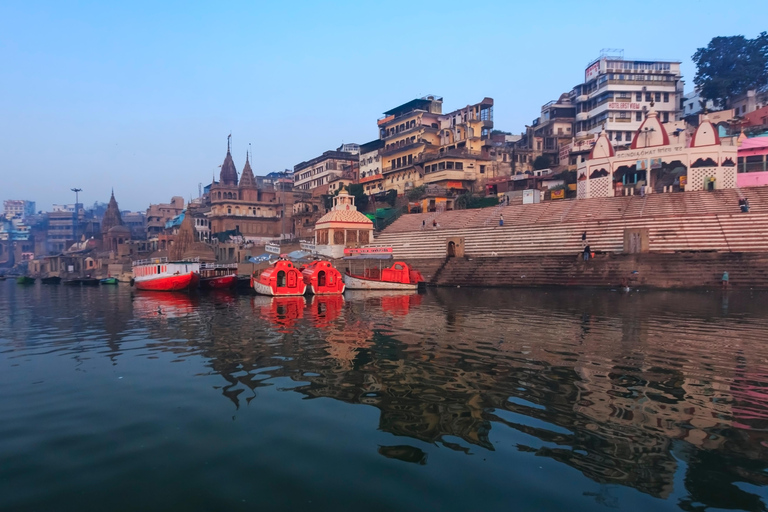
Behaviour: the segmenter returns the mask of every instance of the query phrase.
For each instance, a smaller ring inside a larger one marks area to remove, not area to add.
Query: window
[[[669,102],[669,93],[667,92],[665,92],[663,96],[663,100],[665,103]]]
[[[622,142],[622,132],[616,132],[616,135],[615,140],[620,142],[621,140]]]
[[[632,140],[632,132],[625,132],[625,139],[628,143],[629,142]]]
[[[485,167],[487,166],[483,165],[480,165],[480,171],[478,171],[482,174],[485,173]]]
[[[449,169],[453,169],[454,167],[454,162],[449,162],[451,161],[447,162],[446,163],[446,168]]]
[[[456,162],[455,164],[455,168],[458,170],[463,170],[463,163],[461,162]],[[504,156],[506,162],[506,153]]]
[[[651,93],[646,93],[645,96],[645,100],[646,102],[650,102],[651,100]]]
[[[663,112],[663,122],[665,123],[669,122],[669,113],[667,112]]]
[[[642,92],[637,92],[636,95],[635,100],[638,102],[642,101]]]
[[[655,95],[655,102],[661,102],[661,94],[660,92],[656,92]]]
[[[642,121],[642,112],[638,111],[639,112],[636,112],[635,120],[639,122]]]
[[[445,168],[445,162],[441,162],[439,163],[438,164],[438,169],[440,170],[444,170]]]

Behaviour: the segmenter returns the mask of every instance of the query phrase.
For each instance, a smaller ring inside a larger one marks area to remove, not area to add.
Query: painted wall
[[[751,173],[737,173],[737,187],[741,188],[744,187],[749,187],[768,186],[768,172],[755,172]]]

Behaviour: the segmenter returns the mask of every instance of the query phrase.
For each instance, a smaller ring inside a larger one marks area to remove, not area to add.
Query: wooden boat
[[[307,286],[304,282],[301,272],[294,266],[292,262],[284,259],[279,259],[269,267],[260,271],[255,271],[251,278],[251,285],[258,294],[273,296],[293,296],[302,295],[306,292]]]
[[[344,250],[347,255],[344,259],[351,262],[360,260],[363,264],[362,273],[348,267],[343,277],[347,290],[416,290],[425,283],[422,275],[404,262],[396,261],[389,267],[385,267],[384,263],[392,260],[391,250],[383,253],[371,252],[353,252],[357,251],[365,251],[361,249]],[[378,264],[368,265],[369,261]]]
[[[100,284],[105,285],[117,285],[118,281],[116,277],[107,277],[100,280]]]
[[[80,279],[80,284],[83,286],[99,286],[101,280],[88,276]]]
[[[44,284],[60,284],[62,280],[61,277],[55,276],[49,276],[41,278],[41,283]]]
[[[181,261],[171,262],[164,258],[152,258],[154,259],[142,260],[133,262],[134,284],[137,289],[153,291],[188,291],[197,288],[199,281],[199,273],[200,265],[198,261]]]
[[[2,281],[6,280],[6,277],[4,275],[0,275],[0,281]]]
[[[301,267],[302,278],[308,289],[313,295],[332,295],[343,294],[345,287],[341,273],[337,269],[333,267],[329,261],[319,260],[310,263]]]
[[[62,282],[63,285],[72,286],[80,286],[81,284],[81,279],[79,278],[70,278],[68,279],[64,279]]]
[[[31,285],[35,283],[35,278],[34,278],[27,276],[18,276],[16,279],[17,284],[24,285]]]
[[[238,281],[237,270],[237,264],[221,265],[215,265],[201,264],[200,269],[200,280],[199,285],[201,289],[231,289],[236,286]]]

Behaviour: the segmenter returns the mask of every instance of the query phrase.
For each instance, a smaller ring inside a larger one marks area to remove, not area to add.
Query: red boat
[[[170,262],[165,258],[152,258],[154,259],[142,260],[133,262],[134,285],[140,290],[161,291],[186,291],[197,288],[199,281],[199,261],[186,261]]]
[[[338,295],[344,292],[345,287],[341,273],[327,261],[319,260],[310,263],[301,268],[304,283],[306,284],[312,294],[317,295]]]
[[[200,268],[200,280],[199,284],[201,289],[229,289],[234,288],[237,284],[238,279],[237,272],[237,264],[223,265],[218,265],[202,264]]]
[[[362,260],[363,266],[362,273],[348,268],[343,278],[347,290],[417,290],[419,286],[424,284],[423,276],[404,262],[396,261],[389,267],[385,267],[385,262],[392,260],[391,253],[356,253],[352,251],[363,251],[364,249],[345,249],[345,253],[350,254],[343,259],[350,261]]]
[[[301,272],[295,267],[291,261],[279,259],[268,268],[255,272],[251,279],[251,285],[256,292],[263,295],[276,296],[293,296],[302,295],[306,292],[307,286],[304,282]]]

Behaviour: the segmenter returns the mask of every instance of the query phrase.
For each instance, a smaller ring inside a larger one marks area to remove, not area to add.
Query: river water
[[[26,511],[399,510],[766,510],[768,500],[768,314],[765,295],[718,293],[439,289],[420,295],[360,293],[344,297],[274,299],[224,293],[195,295],[143,293],[125,286],[92,288],[35,285],[27,287],[0,281],[0,511]]]

